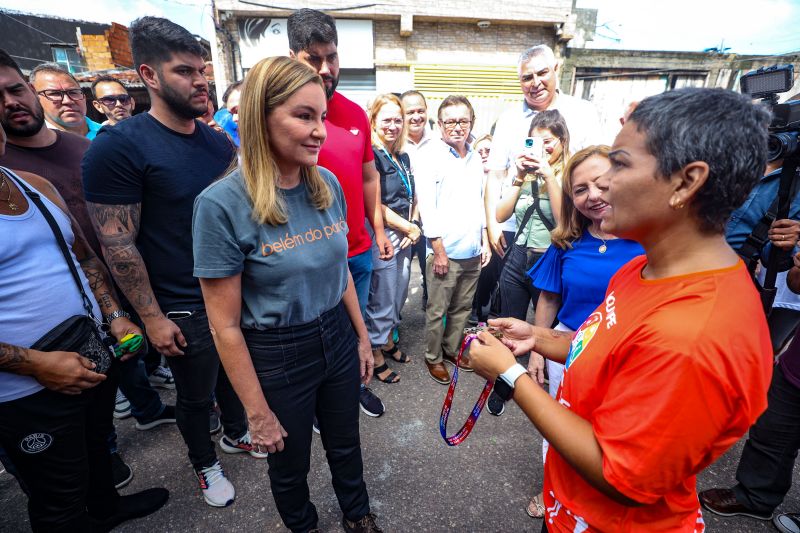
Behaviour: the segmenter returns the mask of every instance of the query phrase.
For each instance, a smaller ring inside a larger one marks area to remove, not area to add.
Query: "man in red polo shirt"
[[[368,301],[372,270],[372,240],[365,221],[365,216],[372,227],[380,258],[387,261],[393,257],[393,247],[385,235],[380,200],[380,183],[371,145],[371,131],[367,117],[362,108],[335,90],[339,80],[338,35],[333,17],[312,9],[300,9],[289,16],[287,22],[290,56],[312,67],[322,77],[328,101],[328,110],[326,119],[327,137],[319,156],[318,165],[327,168],[336,176],[342,187],[347,205],[348,245],[348,263],[363,316]],[[361,398],[362,411],[371,416],[379,416],[386,410],[378,398],[362,385]]]

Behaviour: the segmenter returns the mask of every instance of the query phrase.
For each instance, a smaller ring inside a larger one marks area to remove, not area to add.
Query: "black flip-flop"
[[[381,351],[385,357],[389,357],[393,360],[399,363],[407,363],[411,362],[410,358],[406,354],[401,352],[401,356],[402,357],[398,358],[393,355],[400,351],[396,343],[391,349],[387,350],[381,348]]]
[[[392,384],[399,383],[400,379],[399,380],[400,376],[393,371],[391,371],[389,375],[382,379],[378,374],[390,369],[386,363],[374,368],[373,371],[373,376],[380,381],[388,384]]]

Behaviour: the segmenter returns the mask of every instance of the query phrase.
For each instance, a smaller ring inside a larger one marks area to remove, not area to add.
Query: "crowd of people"
[[[432,381],[448,386],[454,365],[495,382],[486,410],[500,417],[512,398],[543,437],[544,487],[533,489],[526,512],[547,531],[703,531],[702,506],[714,513],[770,519],[791,485],[792,466],[800,444],[795,414],[800,400],[800,312],[777,312],[766,321],[749,267],[778,253],[784,301],[800,291],[799,216],[776,221],[772,203],[783,161],[766,162],[768,112],[745,96],[719,89],[680,89],[647,98],[626,109],[617,139],[602,139],[594,105],[558,89],[559,61],[547,44],[521,51],[518,66],[522,102],[500,116],[489,135],[475,136],[476,114],[468,97],[449,94],[434,111],[419,91],[379,94],[365,110],[340,93],[336,25],[331,15],[304,8],[288,17],[288,56],[264,58],[223,93],[223,108],[215,112],[209,93],[204,49],[187,30],[164,18],[142,17],[130,25],[131,56],[151,101],[149,111],[133,114],[136,103],[120,80],[102,75],[91,84],[92,105],[107,118],[101,125],[87,118],[86,94],[72,75],[57,64],[41,64],[26,77],[10,55],[0,49],[0,458],[27,495],[33,531],[104,531],[159,510],[170,495],[160,487],[120,496],[133,474],[117,444],[113,420],[133,416],[139,431],[176,423],[198,482],[199,494],[209,506],[226,507],[237,497],[211,435],[218,434],[219,451],[266,461],[273,499],[284,525],[293,532],[317,531],[318,517],[308,487],[313,432],[320,433],[346,532],[382,532],[370,504],[361,452],[359,411],[377,418],[387,409],[368,383],[400,384],[402,365],[422,360]],[[424,354],[410,354],[398,337],[416,253],[423,284]],[[750,429],[734,488],[695,492],[695,477]],[[463,358],[457,359],[466,326],[485,328]],[[798,515],[781,514],[773,522],[780,531],[799,531]],[[175,389],[176,405],[164,404],[155,388]],[[749,235],[766,224],[758,246]]]

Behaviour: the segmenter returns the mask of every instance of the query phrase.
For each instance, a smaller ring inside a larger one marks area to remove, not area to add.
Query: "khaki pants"
[[[431,364],[442,362],[443,353],[455,357],[459,350],[463,335],[463,330],[468,320],[481,269],[480,256],[462,260],[450,259],[448,272],[444,277],[433,274],[433,254],[426,258],[426,272],[428,288],[428,302],[426,312],[426,360]],[[446,327],[442,319],[447,316]]]

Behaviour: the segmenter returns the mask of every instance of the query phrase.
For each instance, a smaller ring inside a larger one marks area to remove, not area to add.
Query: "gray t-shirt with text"
[[[241,323],[242,328],[261,329],[298,325],[310,322],[338,304],[342,298],[348,282],[346,207],[343,192],[334,175],[324,168],[317,167],[333,194],[333,204],[327,210],[318,210],[311,202],[304,182],[292,189],[281,189],[288,216],[288,223],[277,226],[259,223],[252,218],[252,207],[239,169],[206,188],[197,198],[194,205],[193,229],[194,275],[199,278],[223,278],[241,273],[242,306]]]

